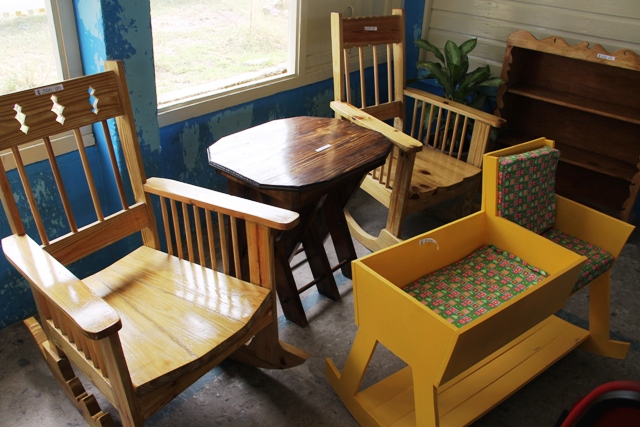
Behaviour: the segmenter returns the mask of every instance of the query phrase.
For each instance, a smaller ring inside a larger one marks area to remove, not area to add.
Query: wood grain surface
[[[359,170],[371,163],[377,161],[383,162],[390,149],[391,143],[387,138],[375,131],[366,129],[346,121],[330,118],[308,117],[293,117],[269,122],[220,139],[208,149],[209,164],[217,169],[259,189],[277,188],[282,189],[302,190],[308,187],[330,182],[339,177]]]

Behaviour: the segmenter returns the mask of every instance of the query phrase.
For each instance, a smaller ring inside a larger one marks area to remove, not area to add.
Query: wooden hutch
[[[627,221],[633,219],[633,210],[640,182],[640,56],[628,49],[610,53],[597,43],[591,50],[587,41],[571,46],[558,36],[539,40],[526,31],[518,31],[509,36],[501,74],[505,84],[499,89],[496,114],[507,120],[507,125],[500,134],[497,141],[499,146],[509,146],[542,136],[555,140],[561,156],[557,179],[557,193]]]

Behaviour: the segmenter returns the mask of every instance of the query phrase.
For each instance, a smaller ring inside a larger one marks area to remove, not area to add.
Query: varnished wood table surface
[[[374,131],[368,130],[344,120],[313,117],[297,117],[272,121],[222,138],[208,148],[209,163],[216,171],[229,179],[229,193],[295,211],[300,214],[300,225],[278,237],[276,244],[276,268],[277,290],[283,312],[288,319],[301,326],[308,324],[299,294],[315,285],[320,293],[335,300],[340,297],[332,272],[340,268],[347,277],[351,277],[350,263],[356,256],[343,211],[345,205],[366,174],[371,170],[383,164],[391,146],[387,138]],[[298,288],[294,280],[290,261],[301,243],[314,278],[312,282]],[[331,235],[339,261],[336,267],[330,266],[323,244],[328,231]]]

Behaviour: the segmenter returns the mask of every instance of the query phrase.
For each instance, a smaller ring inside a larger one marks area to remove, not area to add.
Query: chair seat
[[[464,326],[519,294],[549,275],[545,272],[533,266],[516,256],[493,245],[484,245],[465,258],[434,272],[424,276],[402,288],[406,292],[456,327]]]
[[[105,269],[83,280],[86,285],[115,309],[121,317],[122,325],[120,336],[124,353],[136,394],[140,396],[179,378],[186,373],[219,356],[237,342],[233,338],[254,327],[254,320],[272,306],[270,290],[237,279],[150,248],[143,246]]]
[[[425,147],[422,151],[417,152],[409,192],[409,200],[415,200],[421,198],[423,194],[432,193],[438,190],[443,192],[449,189],[457,186],[471,178],[480,175],[481,169],[470,164],[456,159],[429,147]],[[391,187],[393,187],[393,179],[397,162],[395,154],[391,174]]]
[[[551,228],[544,231],[541,235],[564,247],[565,248],[584,256],[588,258],[572,291],[572,293],[583,287],[610,269],[614,262],[614,258],[612,254],[605,250],[599,247],[558,230]]]

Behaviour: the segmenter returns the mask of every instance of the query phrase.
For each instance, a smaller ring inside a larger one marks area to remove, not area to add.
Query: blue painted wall
[[[328,104],[333,97],[332,81],[328,80],[174,124],[160,129],[158,125],[149,1],[145,0],[73,0],[83,65],[85,75],[102,71],[104,59],[120,59],[124,62],[142,155],[147,176],[163,176],[219,190],[226,190],[226,180],[215,174],[207,163],[206,148],[223,136],[275,119],[302,115],[319,116],[333,116]],[[0,257],[0,329],[33,315],[35,308],[29,286],[4,257]],[[94,172],[97,186],[105,189],[110,196],[101,202],[107,212],[118,203],[117,193],[105,176],[108,172],[107,155],[104,141],[97,140],[96,145],[89,148],[88,153]],[[419,37],[424,7],[424,1],[407,1],[407,69],[409,78],[414,77],[418,51],[411,41]],[[117,247],[102,251],[87,261],[71,266],[73,272],[81,277],[98,270],[137,244],[136,239],[129,239]],[[43,213],[46,221],[54,225],[58,224],[62,233],[66,222],[62,208],[54,195],[37,193],[38,204],[47,208]],[[51,180],[44,164],[35,164],[27,168],[36,186],[39,180]],[[86,187],[70,185],[68,189],[73,204],[88,197]],[[92,211],[76,212],[78,222],[84,224],[95,220]],[[24,196],[20,196],[16,172],[9,173],[20,203],[26,203]],[[0,238],[10,234],[6,219],[3,214],[0,219]],[[59,157],[60,165],[77,161],[77,152]],[[37,235],[32,224],[26,224],[31,236]]]

